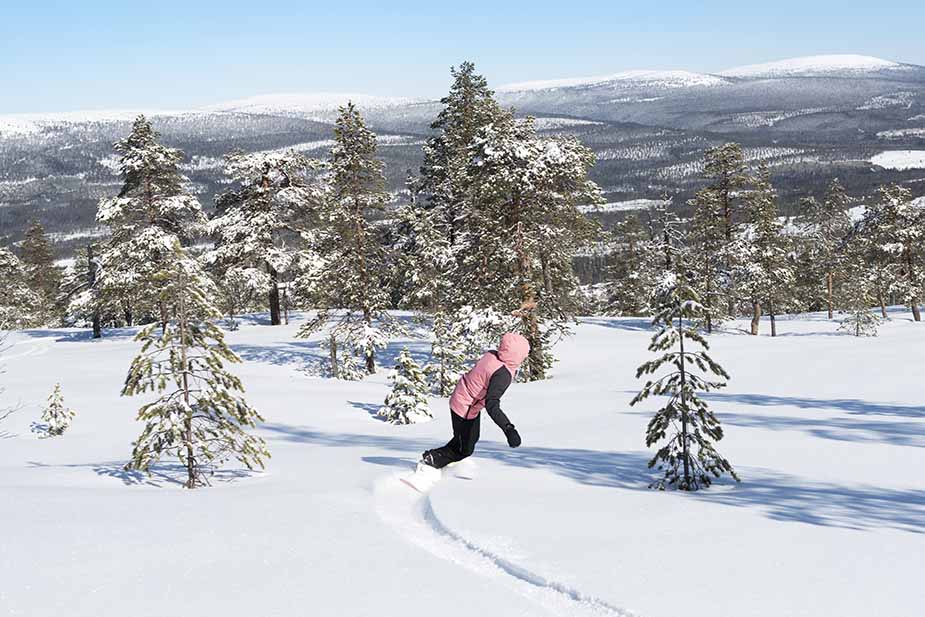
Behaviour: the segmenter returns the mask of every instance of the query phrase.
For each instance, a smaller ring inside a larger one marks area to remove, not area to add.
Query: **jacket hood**
[[[502,336],[500,344],[497,351],[499,360],[510,370],[512,374],[517,370],[527,357],[530,350],[530,346],[526,338],[517,333],[507,333]]]

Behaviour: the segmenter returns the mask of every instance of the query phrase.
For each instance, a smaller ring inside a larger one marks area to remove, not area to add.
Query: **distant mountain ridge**
[[[925,67],[861,55],[827,55],[790,59],[705,73],[678,70],[635,70],[594,77],[527,81],[495,87],[499,103],[536,118],[540,133],[573,135],[594,150],[598,161],[591,175],[602,187],[610,207],[600,217],[618,218],[632,207],[670,192],[681,205],[700,184],[702,150],[730,140],[743,144],[749,163],[770,165],[785,211],[794,209],[801,196],[818,193],[830,177],[838,175],[854,195],[867,196],[882,182],[906,182],[917,196],[925,193],[925,172],[920,167],[925,146]],[[379,135],[379,153],[385,162],[390,187],[398,200],[408,171],[420,167],[422,145],[440,108],[439,98],[385,97],[351,93],[265,94],[186,110],[146,110],[167,144],[183,149],[188,159],[183,168],[206,207],[225,185],[221,157],[235,147],[248,151],[294,148],[318,158],[328,155],[337,107],[352,99]],[[114,174],[112,143],[127,133],[137,110],[0,115],[0,243],[18,240],[31,218],[41,220],[58,236],[60,251],[100,233],[93,220],[97,201],[118,191],[119,179]],[[879,156],[892,151],[905,154]]]

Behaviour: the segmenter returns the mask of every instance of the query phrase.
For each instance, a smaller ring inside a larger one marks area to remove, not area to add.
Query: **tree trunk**
[[[97,280],[97,265],[93,257],[93,245],[89,244],[87,248],[88,262],[88,289],[92,290],[96,288]],[[101,319],[99,302],[95,302],[92,318],[92,324],[93,338],[97,339],[102,337],[101,328]]]
[[[529,380],[533,381],[545,379],[544,354],[536,312],[536,292],[531,279],[531,270],[529,258],[524,247],[523,228],[522,222],[518,222],[516,229],[515,249],[518,256],[517,264],[519,277],[521,281],[520,287],[521,293],[521,307],[530,307],[521,309],[521,317],[530,347],[528,358],[528,370]]]
[[[329,350],[329,354],[331,367],[331,371],[332,375],[335,379],[339,377],[339,374],[337,360],[337,342],[336,338],[333,333],[330,335]]]
[[[908,275],[910,286],[914,286],[916,282],[914,265],[911,250],[907,248],[906,252],[907,258],[907,264],[909,275]],[[911,298],[910,304],[911,306],[914,322],[921,322],[921,313],[920,313],[918,297],[916,296]]]
[[[775,338],[777,334],[776,327],[776,318],[773,301],[768,300],[768,306],[769,314],[771,329],[771,336]]]
[[[166,332],[167,325],[168,319],[168,310],[166,305],[162,300],[159,304],[159,309],[161,326],[162,334]]]
[[[751,335],[758,335],[761,315],[762,314],[760,302],[756,301],[752,301],[753,309],[753,314],[751,322]]]
[[[374,359],[373,348],[365,350],[366,369],[368,374],[375,374],[375,357]],[[364,309],[364,321],[368,327],[371,327],[372,320],[371,315],[368,309]]]
[[[189,367],[187,350],[188,340],[188,328],[185,298],[181,295],[178,300],[178,326],[179,330],[183,396],[187,414],[184,420],[184,435],[186,450],[186,467],[188,476],[186,488],[191,489],[196,488],[196,476],[195,457],[193,449],[192,407],[190,403],[190,391],[187,372]]]
[[[266,268],[270,278],[269,301],[271,325],[281,325],[280,312],[280,300],[278,282],[278,272],[268,263],[266,263]]]
[[[127,302],[123,301],[123,309],[124,319],[128,327],[133,326],[133,315],[131,307]]]
[[[828,315],[828,319],[833,319],[833,275],[831,271],[829,271],[826,276],[827,294]]]
[[[688,437],[688,415],[685,396],[687,375],[686,374],[684,345],[683,316],[679,314],[679,328],[680,360],[679,364],[681,381],[681,391],[680,395],[681,399],[682,441],[683,462],[684,474],[684,490],[691,490],[690,473],[690,461]]]
[[[881,287],[878,282],[877,289],[877,297],[879,305],[881,310],[882,318],[887,319],[887,311],[883,293]]]

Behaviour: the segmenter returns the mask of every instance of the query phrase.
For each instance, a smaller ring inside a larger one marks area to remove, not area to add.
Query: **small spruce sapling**
[[[429,408],[427,396],[429,388],[424,372],[411,356],[407,349],[403,349],[398,358],[396,366],[390,373],[389,378],[392,383],[392,389],[385,399],[384,406],[380,408],[378,415],[393,424],[410,424],[429,420],[433,417]]]
[[[652,395],[669,397],[664,406],[655,413],[647,428],[646,443],[648,447],[664,442],[649,463],[649,467],[664,470],[664,476],[649,486],[661,490],[670,487],[688,491],[710,486],[713,477],[718,477],[724,472],[739,480],[730,463],[714,449],[713,443],[722,439],[723,431],[719,421],[705,402],[696,394],[724,387],[725,381],[711,381],[704,376],[709,373],[728,380],[727,372],[707,354],[708,343],[692,324],[703,317],[705,311],[695,291],[684,275],[674,271],[667,271],[658,284],[659,305],[652,323],[660,328],[652,337],[649,350],[662,355],[644,363],[637,369],[637,377],[655,374],[665,366],[674,370],[648,381],[630,403],[635,405]],[[692,345],[702,347],[701,351],[689,351]]]
[[[42,427],[45,437],[61,436],[69,426],[76,413],[73,409],[65,407],[60,387],[57,383],[48,398],[48,404],[41,417],[43,423]]]

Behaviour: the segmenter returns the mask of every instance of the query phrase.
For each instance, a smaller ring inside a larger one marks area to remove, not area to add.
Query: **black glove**
[[[505,435],[507,439],[508,445],[512,448],[516,448],[520,446],[522,442],[521,438],[518,432],[513,424],[507,424],[503,430]]]

